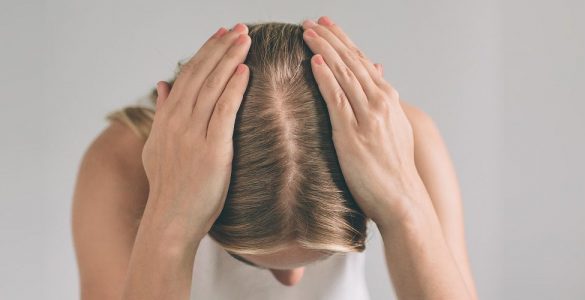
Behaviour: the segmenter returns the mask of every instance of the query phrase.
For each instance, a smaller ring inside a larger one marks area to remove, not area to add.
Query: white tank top
[[[365,278],[365,251],[361,253],[343,253],[335,254],[324,260],[306,266],[301,280],[293,286],[286,286],[280,283],[269,270],[259,269],[245,264],[230,256],[223,248],[207,235],[200,242],[195,259],[191,296],[191,300],[263,300],[267,299],[288,300],[370,300]]]

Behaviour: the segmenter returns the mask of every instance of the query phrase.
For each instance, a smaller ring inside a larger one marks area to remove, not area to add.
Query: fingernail
[[[232,31],[240,32],[241,33],[245,32],[246,27],[245,25],[241,23],[238,23],[232,27]]]
[[[325,25],[332,25],[333,23],[330,18],[326,16],[322,16],[319,20],[319,23]]]
[[[312,29],[308,29],[305,31],[308,36],[311,37],[317,37],[317,33]]]
[[[315,59],[314,59],[316,64],[321,65],[325,62],[324,61],[321,55],[315,55]]]
[[[236,69],[235,73],[238,74],[240,74],[244,72],[245,71],[245,67],[244,64],[239,64]]]
[[[237,45],[241,45],[242,44],[246,41],[246,36],[248,35],[244,34],[241,34],[235,41],[234,43]]]
[[[318,24],[312,20],[308,19],[304,21],[302,25],[303,25],[304,28],[311,28],[317,26]]]
[[[217,32],[212,36],[215,37],[220,37],[224,35],[227,31],[228,30],[222,27],[220,28],[219,28]]]

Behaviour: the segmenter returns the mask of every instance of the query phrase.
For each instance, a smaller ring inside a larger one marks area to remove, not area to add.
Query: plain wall
[[[449,148],[460,182],[464,205],[468,250],[479,294],[482,299],[585,299],[585,158],[585,91],[585,34],[585,1],[346,1],[302,1],[204,1],[1,1],[0,6],[0,83],[2,99],[0,108],[0,299],[77,299],[79,290],[76,265],[70,232],[70,212],[73,188],[80,159],[87,146],[106,125],[105,114],[124,105],[133,104],[159,81],[169,79],[178,61],[190,57],[215,30],[241,22],[278,21],[296,23],[326,14],[339,24],[370,58],[384,65],[385,78],[396,87],[404,99],[427,112],[435,120]],[[386,268],[379,232],[374,231],[369,245],[367,263],[368,282],[372,299],[393,299],[393,294]]]

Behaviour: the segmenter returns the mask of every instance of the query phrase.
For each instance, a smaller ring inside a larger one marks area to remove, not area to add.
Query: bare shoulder
[[[414,147],[414,156],[417,169],[427,188],[431,189],[437,185],[446,184],[456,186],[456,178],[448,149],[435,122],[431,116],[420,108],[401,99],[400,103],[413,129]],[[438,182],[438,178],[443,178],[442,182]]]
[[[145,142],[126,125],[114,120],[95,137],[86,150],[79,166],[73,198],[72,213],[72,230],[80,277],[82,299],[112,299],[120,297],[125,274],[140,219],[148,197],[148,181],[142,166],[142,149]]]
[[[85,154],[84,158],[95,159],[103,159],[103,163],[119,165],[119,170],[125,170],[138,168],[142,168],[142,157],[141,159],[142,150],[145,141],[139,137],[126,125],[119,121],[115,120],[110,122],[108,126],[102,130],[89,146]]]
[[[450,163],[450,158],[444,141],[437,125],[430,115],[420,108],[401,99],[400,104],[412,127],[414,140],[415,156],[417,167],[423,164],[428,164],[431,158],[436,161],[447,160],[446,163]],[[424,172],[428,171],[425,167],[425,170],[418,170]]]
[[[85,151],[79,168],[77,180],[76,193],[86,194],[87,190],[98,189],[103,198],[99,202],[110,201],[122,201],[129,205],[141,206],[145,203],[148,192],[148,181],[142,163],[142,151],[145,141],[141,138],[126,125],[119,121],[113,119],[94,139]],[[92,197],[83,197],[74,201],[91,201]],[[124,191],[116,190],[124,187]]]
[[[419,130],[424,128],[428,130],[435,126],[432,118],[424,111],[418,107],[401,99],[400,98],[400,103],[402,108],[410,122],[414,131],[416,126]]]

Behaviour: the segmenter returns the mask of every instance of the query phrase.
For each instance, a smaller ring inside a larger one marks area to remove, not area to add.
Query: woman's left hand
[[[352,195],[364,213],[378,225],[391,219],[400,219],[406,215],[413,195],[421,190],[422,181],[415,168],[413,130],[399,102],[399,94],[383,77],[380,70],[365,56],[337,25],[324,16],[316,23],[306,20],[303,24],[305,42],[315,54],[310,61],[314,76],[327,105],[332,126],[332,137],[343,175]]]

